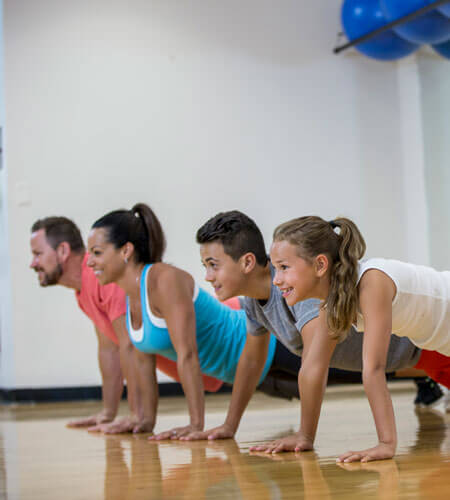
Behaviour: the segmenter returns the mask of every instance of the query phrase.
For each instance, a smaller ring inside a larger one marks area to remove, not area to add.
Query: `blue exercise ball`
[[[396,34],[409,41],[415,43],[438,44],[450,39],[450,20],[435,9],[413,20],[393,28]],[[423,7],[432,3],[432,0],[380,0],[381,7],[388,21],[394,21]]]
[[[437,10],[443,14],[448,17],[450,17],[450,2],[448,3],[443,5],[437,8]]]
[[[341,19],[344,30],[349,40],[353,40],[383,26],[387,22],[381,10],[380,4],[380,0],[344,0],[341,12]],[[404,39],[395,34],[391,29],[363,43],[358,44],[354,47],[365,55],[378,60],[394,60],[408,55],[415,51],[419,46]]]
[[[450,41],[448,41],[441,44],[436,44],[432,45],[432,48],[439,54],[445,58],[450,59]]]

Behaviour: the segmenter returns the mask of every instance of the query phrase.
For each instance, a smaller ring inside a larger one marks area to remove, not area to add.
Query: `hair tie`
[[[328,222],[334,231],[334,229],[340,226],[333,220],[330,221],[328,221]]]

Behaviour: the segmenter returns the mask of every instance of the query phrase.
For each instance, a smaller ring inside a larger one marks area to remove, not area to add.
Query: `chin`
[[[292,306],[299,302],[301,299],[294,295],[290,295],[286,298],[285,299],[286,303],[290,306]]]
[[[232,295],[231,295],[222,289],[221,289],[217,292],[215,292],[215,294],[218,300],[222,302],[229,299],[230,298],[234,296]]]
[[[96,276],[98,281],[101,284],[99,285],[104,285],[109,284],[108,278],[103,275],[99,275],[101,276]]]

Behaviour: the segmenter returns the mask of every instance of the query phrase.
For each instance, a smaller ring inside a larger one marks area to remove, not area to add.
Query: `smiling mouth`
[[[290,295],[293,290],[292,286],[291,288],[281,289],[282,294],[283,298],[285,298]]]

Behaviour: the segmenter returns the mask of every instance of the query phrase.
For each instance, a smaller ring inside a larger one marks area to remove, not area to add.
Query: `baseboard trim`
[[[91,386],[87,387],[48,388],[29,388],[9,390],[7,389],[0,389],[0,402],[7,403],[53,402],[73,401],[88,400],[101,400],[101,386]],[[183,395],[183,391],[180,383],[173,382],[167,382],[163,383],[159,383],[159,395],[162,397]],[[231,387],[224,384],[218,392],[221,393],[231,392]],[[126,386],[122,397],[126,399]]]

